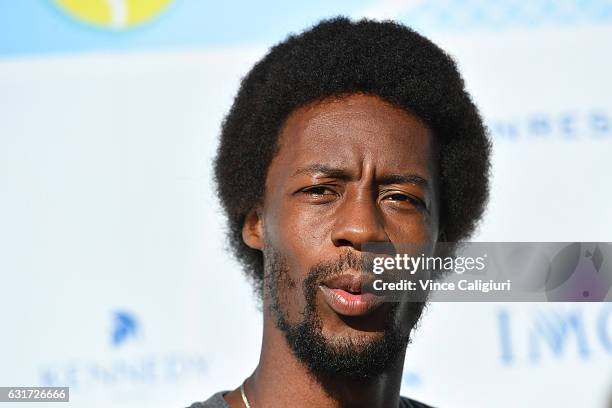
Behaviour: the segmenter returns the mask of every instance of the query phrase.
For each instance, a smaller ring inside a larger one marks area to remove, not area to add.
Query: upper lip
[[[328,278],[322,284],[331,289],[340,289],[354,293],[363,293],[372,281],[372,277],[360,272],[356,271],[349,273],[345,273]]]

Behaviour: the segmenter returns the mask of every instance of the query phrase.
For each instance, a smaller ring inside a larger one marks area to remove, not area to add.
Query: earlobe
[[[254,249],[263,250],[263,222],[259,210],[253,209],[246,216],[243,224],[242,233],[242,238],[246,245]]]

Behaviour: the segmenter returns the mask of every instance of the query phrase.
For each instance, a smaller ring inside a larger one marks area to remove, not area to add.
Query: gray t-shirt
[[[203,402],[198,402],[194,403],[187,408],[230,408],[226,401],[224,400],[223,395],[229,391],[220,391],[211,396],[210,398]],[[432,407],[410,399],[404,397],[400,397],[400,401],[399,408],[432,408]]]

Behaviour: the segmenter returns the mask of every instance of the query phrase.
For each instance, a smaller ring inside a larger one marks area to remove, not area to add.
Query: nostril
[[[353,246],[353,245],[349,240],[340,238],[341,239],[336,239],[334,243],[335,243],[336,246]]]

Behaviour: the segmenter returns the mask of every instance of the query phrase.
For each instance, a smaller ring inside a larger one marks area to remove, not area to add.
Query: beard
[[[334,262],[323,262],[311,267],[307,275],[301,284],[305,306],[301,313],[303,319],[296,323],[290,323],[287,316],[288,290],[298,287],[296,281],[290,277],[288,265],[285,258],[269,244],[264,247],[265,289],[269,296],[269,306],[277,328],[282,331],[290,348],[294,354],[309,370],[319,380],[344,378],[348,380],[365,380],[377,377],[395,365],[403,363],[403,353],[410,340],[410,333],[417,323],[425,306],[425,302],[411,302],[404,304],[397,302],[384,304],[386,308],[383,325],[384,329],[380,336],[362,335],[344,335],[329,339],[324,336],[322,330],[322,321],[317,311],[316,294],[320,283],[328,277],[338,274],[349,268],[360,270],[364,274],[367,270],[365,257],[359,258],[349,250]],[[401,307],[406,307],[405,321],[401,322],[398,315]]]

